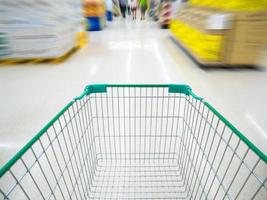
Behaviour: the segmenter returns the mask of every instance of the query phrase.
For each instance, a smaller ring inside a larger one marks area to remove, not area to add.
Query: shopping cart
[[[65,200],[76,199],[161,199],[267,199],[267,186],[266,182],[267,172],[267,157],[216,110],[208,103],[193,93],[189,86],[183,85],[91,85],[86,87],[82,95],[76,98],[68,104],[0,170],[0,199],[18,200],[23,199],[37,200],[42,199]]]

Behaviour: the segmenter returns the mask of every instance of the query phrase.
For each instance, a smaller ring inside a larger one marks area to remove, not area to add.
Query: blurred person
[[[128,16],[129,15],[131,15],[131,0],[128,0],[127,9]]]
[[[136,13],[138,5],[138,0],[130,0],[131,13],[132,15],[133,20],[137,19],[136,18]]]
[[[129,0],[119,0],[120,7],[121,13],[124,19],[126,16],[126,12],[128,1]]]
[[[156,6],[156,4],[155,0],[151,0],[150,4],[149,15],[151,17],[155,16],[154,15],[155,10]]]
[[[145,20],[146,11],[148,6],[148,1],[146,0],[140,0],[139,2],[141,14],[141,20]]]

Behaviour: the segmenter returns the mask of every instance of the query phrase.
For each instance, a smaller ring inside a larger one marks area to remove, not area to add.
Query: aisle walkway
[[[170,39],[168,30],[161,30],[155,22],[148,22],[115,20],[104,31],[90,33],[90,42],[89,46],[80,51],[63,64],[55,65],[0,66],[0,90],[1,94],[0,103],[0,165],[4,163],[19,149],[50,119],[73,97],[80,94],[86,84],[93,83],[186,83],[191,85],[197,94],[201,95],[207,99],[254,142],[267,152],[267,133],[267,108],[266,104],[267,100],[267,71],[251,70],[203,70],[197,66]]]

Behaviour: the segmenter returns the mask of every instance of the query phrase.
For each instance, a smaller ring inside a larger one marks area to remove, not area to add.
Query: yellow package
[[[267,9],[267,0],[215,0],[190,0],[191,5],[198,6],[204,6],[226,10],[233,11],[233,10],[238,11],[258,11],[262,10]]]
[[[191,51],[195,53],[199,58],[211,61],[217,61],[219,58],[220,51],[222,46],[223,36],[221,35],[210,35],[202,32],[178,20],[173,20],[171,23],[171,31],[176,38],[187,46],[190,50]]]

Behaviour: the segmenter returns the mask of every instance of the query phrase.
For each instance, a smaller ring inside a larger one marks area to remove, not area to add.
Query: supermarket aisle
[[[0,166],[5,162],[19,149],[74,96],[80,94],[86,84],[93,83],[186,83],[191,85],[197,94],[200,94],[208,100],[253,141],[267,152],[267,147],[263,145],[267,138],[267,106],[263,106],[267,101],[267,70],[204,70],[195,65],[171,40],[168,30],[160,30],[155,22],[142,21],[131,21],[115,20],[104,31],[90,33],[90,45],[71,57],[67,62],[57,65],[0,66],[0,89],[1,93],[0,104],[0,155]]]

